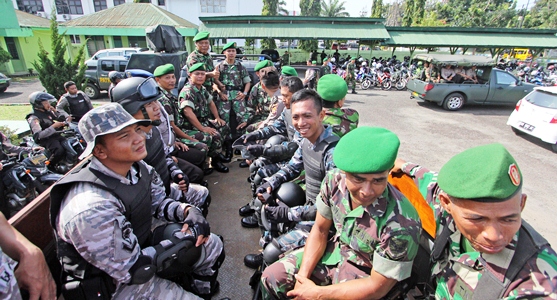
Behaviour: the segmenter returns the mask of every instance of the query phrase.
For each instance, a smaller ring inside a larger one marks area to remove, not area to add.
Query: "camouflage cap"
[[[203,63],[195,63],[197,64],[193,64],[188,70],[189,73],[191,73],[197,70],[205,71],[205,67]]]
[[[268,60],[263,60],[256,64],[255,68],[254,66],[254,71],[257,72],[261,70],[263,68],[273,66],[272,62]]]
[[[287,76],[298,76],[298,74],[296,70],[293,67],[289,66],[283,66],[281,69],[281,74]]]
[[[169,63],[167,64],[166,64],[159,66],[154,70],[153,75],[155,77],[163,76],[164,75],[174,73],[175,69],[173,64]]]
[[[438,176],[438,181],[439,187],[449,195],[457,198],[466,199],[479,202],[499,202],[507,200],[515,194],[520,188],[522,184],[522,175],[515,160],[505,147],[497,142],[468,149],[456,155],[447,162],[440,170]]]
[[[398,136],[394,133],[382,127],[376,127],[362,126],[351,131],[342,137],[334,149],[333,160],[337,168],[346,172],[358,174],[366,174],[383,172],[392,168],[396,159],[400,142]]]
[[[345,80],[341,77],[335,74],[328,74],[321,77],[318,82],[317,89],[318,94],[322,97],[324,101],[332,102],[336,102],[341,100],[345,98],[348,91],[348,87]]]
[[[224,51],[228,49],[233,48],[235,49],[235,45],[236,46],[235,42],[230,42],[225,45],[224,46],[222,50]]]
[[[119,103],[109,103],[93,109],[86,113],[79,121],[78,128],[86,142],[87,146],[78,159],[83,159],[90,154],[95,146],[96,137],[117,132],[126,127],[134,124],[138,124],[144,126],[149,126],[152,122],[149,120],[134,119]]]
[[[206,31],[203,31],[198,33],[194,36],[193,41],[196,42],[201,40],[205,40],[209,38],[210,33]]]

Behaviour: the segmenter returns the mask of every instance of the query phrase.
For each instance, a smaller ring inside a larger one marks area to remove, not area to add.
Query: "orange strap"
[[[436,224],[433,211],[421,193],[413,180],[409,175],[402,173],[397,173],[395,174],[390,174],[388,180],[391,184],[401,192],[413,205],[420,216],[422,227],[431,237],[435,237],[436,229]]]

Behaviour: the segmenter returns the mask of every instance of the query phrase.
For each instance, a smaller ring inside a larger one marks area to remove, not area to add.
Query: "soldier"
[[[183,125],[184,119],[180,112],[178,98],[172,92],[175,86],[176,80],[174,73],[174,66],[171,64],[165,64],[156,68],[154,72],[154,77],[161,90],[161,96],[158,100],[164,108],[164,112],[161,115],[161,125],[158,125],[162,133],[169,132],[164,136],[168,136],[172,139],[175,139],[169,136],[174,136],[176,139],[175,145],[171,145],[172,151],[171,155],[178,157],[178,164],[183,171],[191,178],[188,173],[198,171],[190,165],[193,165],[203,170],[205,176],[214,171],[210,168],[205,168],[205,162],[208,149],[207,145],[188,135],[180,129]],[[166,130],[167,126],[163,124],[170,124],[171,130]]]
[[[334,162],[339,167],[328,172],[324,179],[316,204],[318,212],[315,223],[304,247],[291,253],[264,270],[262,277],[262,284],[266,298],[279,299],[293,298],[300,299],[379,299],[386,295],[396,283],[410,277],[413,260],[418,250],[418,238],[421,228],[418,214],[410,202],[386,181],[390,170],[394,164],[400,142],[395,134],[383,128],[375,127],[360,127],[342,137],[334,152]],[[332,239],[328,239],[329,231],[333,225],[336,232]],[[372,148],[373,155],[369,155]]]
[[[305,77],[303,81],[305,87],[310,88],[308,89],[313,89],[315,88],[315,84],[318,78],[318,74],[316,68],[313,67],[317,65],[315,60],[312,61],[308,60],[307,63],[308,68],[306,70]]]
[[[141,161],[146,156],[145,135],[141,127],[152,123],[147,120],[136,120],[117,103],[110,103],[89,111],[80,121],[79,126],[87,145],[82,156],[94,155],[87,162],[55,184],[51,192],[51,223],[56,233],[58,259],[62,262],[63,278],[63,294],[65,299],[99,298],[104,299],[200,299],[182,288],[191,288],[200,296],[208,300],[218,287],[217,281],[218,269],[224,258],[223,244],[219,237],[210,233],[210,227],[198,208],[167,198],[160,178],[153,168]],[[177,222],[151,231],[152,217],[168,222]],[[176,261],[167,259],[176,256]],[[177,283],[162,278],[170,278]]]
[[[262,128],[261,123],[266,119],[270,112],[270,106],[272,99],[272,94],[268,95],[261,85],[261,80],[251,88],[248,99],[246,104],[249,109],[251,113],[248,126],[246,129],[247,132],[251,132],[258,129]],[[262,74],[261,70],[271,71],[276,69],[273,66],[271,61],[267,60],[263,60],[256,64],[254,68],[256,76],[261,79]]]
[[[432,207],[437,224],[436,237],[432,252],[433,267],[432,276],[436,299],[557,299],[557,255],[547,242],[529,225],[521,217],[521,213],[524,208],[527,196],[522,193],[523,177],[516,161],[503,145],[495,143],[476,147],[466,150],[450,159],[441,169],[438,174],[418,165],[398,160],[393,172],[400,170],[414,178],[427,202]]]
[[[224,127],[228,126],[224,120],[220,118],[215,104],[212,97],[203,84],[205,81],[205,71],[203,63],[198,63],[190,67],[189,72],[189,81],[179,94],[180,110],[184,118],[183,131],[187,134],[204,143],[209,147],[208,156],[211,157],[211,164],[214,169],[219,172],[227,173],[230,170],[221,162],[231,162],[220,151],[222,147],[222,138],[220,132],[214,127]],[[212,114],[215,120],[210,120],[210,114]]]
[[[330,59],[331,58],[327,58],[323,60],[321,70],[322,76],[329,74],[331,74],[331,68],[329,67]]]
[[[298,77],[298,74],[295,68],[288,66],[286,66],[281,68],[281,81],[283,77],[291,76]]]
[[[285,51],[283,55],[281,57],[281,67],[287,65],[291,64],[290,63],[290,58],[291,54],[287,51]]]
[[[347,88],[346,82],[339,76],[334,74],[327,74],[319,79],[317,91],[324,100],[323,104],[326,114],[323,123],[331,126],[334,133],[340,137],[341,137],[358,126],[359,119],[359,115],[356,110],[348,108],[341,108],[344,104]]]
[[[355,90],[356,84],[355,75],[355,71],[356,67],[355,60],[356,59],[352,58],[347,66],[345,79],[347,83],[348,86],[352,85],[352,89],[351,93],[353,94],[357,94],[357,92]]]
[[[67,118],[71,128],[73,129],[77,129],[77,123],[84,114],[93,108],[91,101],[87,95],[83,91],[79,91],[74,81],[69,81],[64,84],[64,88],[66,93],[62,95],[58,101],[56,106],[56,110],[60,116]],[[75,121],[75,125],[71,124]]]
[[[236,61],[236,50],[234,42],[230,42],[223,47],[223,52],[227,58],[216,67],[220,75],[219,80],[225,87],[218,92],[218,98],[216,102],[217,109],[221,118],[227,122],[228,126],[220,128],[230,130],[227,132],[220,130],[224,141],[223,145],[226,151],[225,157],[230,160],[233,154],[232,147],[232,140],[240,135],[236,133],[247,127],[250,115],[246,106],[246,98],[250,90],[251,82],[248,72],[244,66],[238,61]]]
[[[191,68],[194,64],[198,63],[202,63],[206,72],[206,79],[203,85],[209,93],[213,94],[213,83],[216,83],[222,89],[222,84],[218,80],[220,75],[218,71],[214,67],[212,58],[209,52],[210,47],[209,38],[209,32],[198,32],[194,37],[193,41],[195,42],[196,50],[189,54],[186,64],[190,73],[189,68]]]

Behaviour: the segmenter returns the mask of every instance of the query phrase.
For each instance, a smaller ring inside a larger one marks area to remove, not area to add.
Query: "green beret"
[[[201,40],[205,40],[209,38],[209,35],[210,33],[206,31],[203,31],[198,33],[194,36],[193,41],[196,42]]]
[[[298,74],[297,72],[293,67],[289,66],[283,66],[281,70],[281,74],[287,76],[296,76],[297,78]]]
[[[310,62],[313,64],[317,64],[317,61],[314,60]]]
[[[255,68],[254,66],[254,71],[257,72],[263,68],[273,66],[272,62],[268,60],[263,60],[256,64]]]
[[[324,101],[335,102],[342,100],[346,96],[348,89],[346,82],[343,78],[335,74],[328,74],[321,77],[318,82],[317,89],[318,94],[322,97]]]
[[[456,155],[447,162],[440,170],[438,176],[438,186],[449,195],[458,198],[471,200],[481,202],[500,202],[508,199],[515,194],[520,187],[522,182],[522,175],[515,160],[505,147],[499,143],[495,143],[476,147],[466,150]]]
[[[333,160],[337,168],[349,173],[362,174],[366,174],[383,172],[392,168],[396,159],[400,142],[396,134],[382,127],[365,127],[359,127],[351,131],[342,137],[334,149]]]
[[[230,42],[228,43],[224,46],[222,50],[224,51],[230,48],[234,48],[235,50],[235,42]]]
[[[153,74],[155,78],[156,77],[162,76],[164,75],[174,73],[175,69],[173,64],[168,63],[168,64],[163,65],[159,66],[155,69]]]
[[[200,70],[205,71],[205,68],[203,63],[195,63],[197,64],[193,64],[188,70],[189,73],[191,73],[197,70]]]

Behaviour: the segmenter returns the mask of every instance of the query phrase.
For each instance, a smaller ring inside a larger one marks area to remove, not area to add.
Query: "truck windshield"
[[[526,97],[526,100],[530,103],[534,104],[534,105],[546,108],[552,108],[557,109],[557,94],[547,92],[538,90],[535,90]]]

